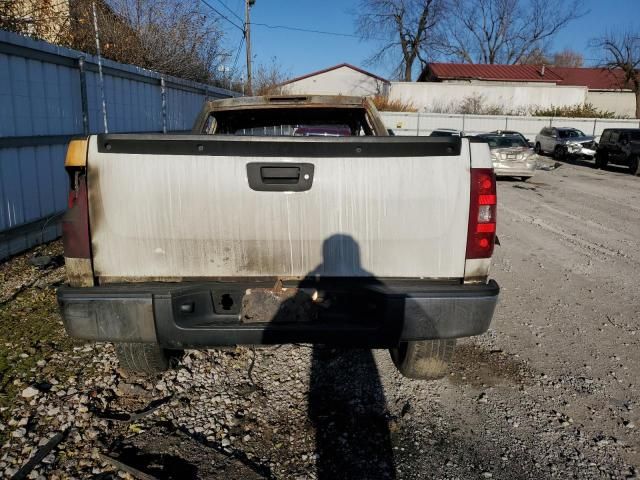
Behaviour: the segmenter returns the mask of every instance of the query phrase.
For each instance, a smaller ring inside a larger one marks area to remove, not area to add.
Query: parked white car
[[[544,127],[536,137],[535,142],[535,152],[539,154],[551,153],[555,159],[562,160],[568,157],[581,157],[594,158],[596,151],[595,136],[587,135],[578,129],[565,127]]]

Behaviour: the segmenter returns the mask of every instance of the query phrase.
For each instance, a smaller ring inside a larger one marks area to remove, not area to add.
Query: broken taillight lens
[[[65,214],[62,221],[63,238],[64,256],[70,258],[82,258],[91,259],[89,228],[88,205],[87,187],[85,175],[78,175],[69,194],[68,203],[69,209]]]
[[[497,197],[496,192],[496,182],[493,169],[487,168],[471,168],[471,192],[466,255],[466,259],[488,258],[492,256],[495,242]]]

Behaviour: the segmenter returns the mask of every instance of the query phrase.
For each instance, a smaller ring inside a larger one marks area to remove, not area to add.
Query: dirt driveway
[[[138,470],[155,478],[401,478],[412,479],[435,478],[637,478],[640,455],[640,180],[619,171],[598,171],[583,165],[563,165],[554,171],[540,171],[531,182],[499,181],[499,240],[492,274],[502,286],[501,300],[491,330],[481,337],[461,342],[449,378],[428,384],[399,377],[385,351],[345,351],[301,345],[188,353],[178,369],[153,380],[129,376],[117,369],[111,346],[77,346],[64,339],[53,299],[61,268],[39,271],[17,258],[0,269],[6,279],[25,279],[2,288],[23,290],[0,307],[0,366],[3,370],[0,472],[10,476],[58,431],[65,437],[30,474],[32,478],[113,477]],[[48,325],[47,338],[38,341],[33,335],[44,335],[32,325]],[[44,248],[54,255],[60,248],[55,244]]]

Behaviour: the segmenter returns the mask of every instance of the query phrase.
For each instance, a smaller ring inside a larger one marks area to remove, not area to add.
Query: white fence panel
[[[396,135],[428,135],[434,130],[440,128],[450,128],[461,130],[470,135],[498,130],[514,130],[520,132],[532,141],[543,127],[552,126],[578,128],[588,135],[595,135],[597,140],[605,128],[640,128],[640,120],[632,119],[615,119],[544,117],[508,116],[445,114],[395,112],[381,112],[387,128],[392,129]]]

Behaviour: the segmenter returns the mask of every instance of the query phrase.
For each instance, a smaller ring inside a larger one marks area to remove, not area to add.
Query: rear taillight
[[[88,144],[86,139],[79,139],[70,141],[65,160],[65,165],[70,181],[70,190],[68,200],[68,210],[65,215],[62,222],[64,254],[67,258],[91,259],[89,228],[88,203],[86,172],[87,152]]]
[[[466,259],[491,258],[494,249],[496,228],[496,209],[497,203],[495,175],[493,169],[487,168],[471,168],[471,195],[469,215]]]

